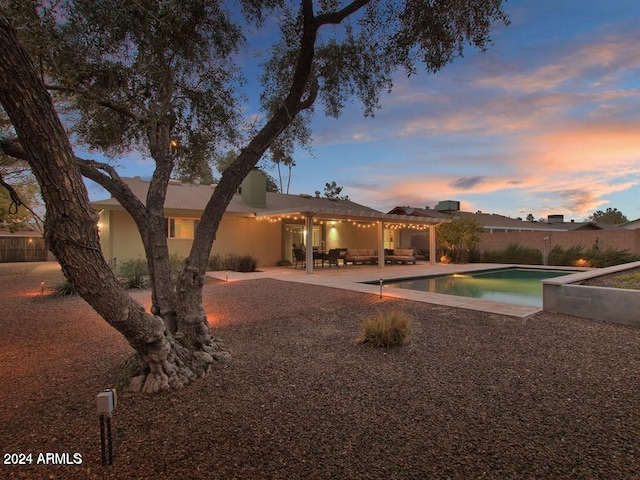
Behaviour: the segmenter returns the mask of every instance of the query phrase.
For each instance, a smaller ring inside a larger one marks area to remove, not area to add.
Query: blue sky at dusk
[[[301,150],[296,153],[290,193],[312,193],[335,180],[354,201],[386,212],[397,205],[420,207],[433,206],[440,200],[460,200],[463,210],[525,217],[531,212],[536,219],[552,214],[564,214],[566,219],[582,220],[594,211],[617,207],[631,220],[640,217],[640,26],[640,3],[636,0],[509,0],[505,8],[512,22],[508,27],[498,25],[492,36],[493,44],[483,53],[467,49],[464,56],[434,75],[419,74],[408,79],[402,71],[396,76],[392,93],[381,97],[382,108],[374,118],[363,118],[361,105],[354,101],[339,119],[325,118],[319,108],[313,126],[313,155]],[[133,160],[123,162],[122,176],[151,175],[151,163]]]

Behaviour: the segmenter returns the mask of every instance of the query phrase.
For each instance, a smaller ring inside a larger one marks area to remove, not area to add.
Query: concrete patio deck
[[[369,285],[361,282],[377,282],[381,279],[384,280],[422,276],[447,274],[513,266],[496,264],[439,264],[433,265],[426,262],[420,262],[415,265],[387,265],[383,268],[373,265],[351,265],[339,268],[316,268],[311,275],[304,270],[288,267],[273,267],[263,268],[256,272],[246,273],[227,271],[219,271],[207,272],[207,276],[230,282],[265,278],[337,288],[371,294],[380,295],[380,285]],[[524,305],[512,304],[458,296],[398,289],[383,288],[382,296],[493,313],[520,318],[525,318],[542,310],[541,308]]]

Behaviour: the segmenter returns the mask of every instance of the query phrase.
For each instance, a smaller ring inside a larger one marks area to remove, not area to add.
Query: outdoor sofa
[[[349,262],[353,264],[360,263],[364,264],[365,263],[377,263],[378,258],[376,249],[356,248],[358,249],[349,248],[344,259],[345,264]]]
[[[416,264],[416,259],[415,252],[412,248],[408,249],[403,249],[397,248],[395,249],[385,250],[385,262],[398,264],[401,263],[406,264],[411,263]]]

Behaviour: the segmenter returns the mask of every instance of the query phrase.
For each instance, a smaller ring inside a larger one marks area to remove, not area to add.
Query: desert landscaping
[[[53,479],[205,479],[373,479],[448,478],[543,479],[636,478],[640,476],[640,417],[636,411],[640,400],[640,331],[634,328],[586,320],[572,316],[541,313],[523,319],[267,279],[226,283],[210,279],[203,291],[213,333],[225,341],[234,361],[181,390],[150,396],[121,392],[112,418],[114,465],[102,466],[96,394],[122,382],[122,366],[133,350],[79,297],[51,298],[41,291],[63,279],[56,263],[0,264],[2,327],[0,346],[2,392],[0,432],[4,478]],[[402,309],[413,316],[413,331],[408,343],[400,348],[380,349],[354,343],[364,317],[390,309]],[[66,454],[69,465],[36,464],[39,453]],[[31,465],[10,465],[14,454],[32,454]],[[150,291],[135,291],[132,295],[148,305]]]

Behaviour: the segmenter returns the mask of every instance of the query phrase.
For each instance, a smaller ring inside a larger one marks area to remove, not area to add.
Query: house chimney
[[[241,196],[243,203],[256,208],[266,208],[266,187],[267,183],[265,174],[255,167],[246,177],[241,184]]]

